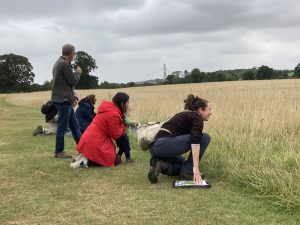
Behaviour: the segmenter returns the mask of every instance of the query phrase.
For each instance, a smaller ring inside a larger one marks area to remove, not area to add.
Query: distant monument
[[[166,76],[166,64],[163,64],[164,71],[163,78],[164,83],[165,82],[167,74]]]

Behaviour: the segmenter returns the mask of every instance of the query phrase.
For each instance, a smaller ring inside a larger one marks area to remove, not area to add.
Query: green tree
[[[272,79],[274,75],[274,70],[271,68],[267,66],[262,65],[261,68],[260,66],[257,72],[257,79],[260,80],[265,80]]]
[[[109,89],[110,88],[110,84],[106,81],[102,82],[99,86],[100,88],[105,89]]]
[[[166,78],[166,82],[167,84],[171,84],[175,83],[176,77],[176,75],[168,75]]]
[[[33,83],[32,85],[31,83],[30,90],[32,92],[42,91],[43,89],[41,85],[39,84]]]
[[[182,72],[180,71],[174,71],[174,73],[173,71],[171,75],[175,75],[178,79],[179,78],[184,76]]]
[[[295,67],[294,74],[297,78],[300,78],[300,63]]]
[[[49,82],[50,81],[45,81],[43,85],[42,86],[42,90],[51,90],[52,88],[53,83],[53,79]]]
[[[223,71],[214,71],[216,72],[211,72],[206,74],[205,79],[206,82],[211,82],[224,81],[226,80],[226,76]]]
[[[29,91],[30,89],[30,85],[33,83],[35,75],[32,71],[33,68],[31,64],[26,57],[18,55],[12,54],[6,54],[4,55],[0,55],[0,92],[12,92]]]
[[[76,86],[77,89],[94,89],[99,87],[98,81],[98,77],[91,75],[85,75],[81,76],[80,80]]]
[[[75,65],[73,66],[80,66],[83,72],[80,80],[76,86],[76,88],[81,89],[90,89],[97,88],[99,87],[98,82],[98,77],[96,76],[90,75],[91,72],[98,68],[96,64],[96,62],[94,58],[87,53],[83,51],[80,51],[76,53],[75,61]]]
[[[184,70],[183,75],[183,77],[187,77],[190,73],[186,70]]]
[[[246,71],[242,74],[242,79],[245,80],[255,80],[255,74],[250,70]]]
[[[136,86],[135,82],[130,82],[125,85],[128,87],[132,87]]]
[[[205,77],[205,73],[201,72],[200,71],[198,68],[195,68],[195,70],[194,68],[189,76],[191,77],[191,81],[194,83],[203,82]]]
[[[289,77],[287,71],[281,70],[275,70],[274,73],[274,78],[279,79],[288,79]]]

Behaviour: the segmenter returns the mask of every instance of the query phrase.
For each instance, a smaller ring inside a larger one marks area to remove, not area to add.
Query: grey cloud
[[[0,54],[13,52],[28,57],[33,66],[36,73],[36,81],[40,83],[51,78],[51,68],[54,62],[60,54],[61,46],[66,43],[71,43],[75,45],[77,50],[82,50],[87,52],[95,58],[99,68],[94,74],[99,76],[100,81],[107,80],[113,82],[124,82],[154,78],[162,75],[162,64],[166,63],[169,70],[190,70],[197,67],[204,71],[211,71],[219,69],[246,68],[264,64],[277,68],[292,68],[298,63],[299,59],[297,50],[300,46],[299,36],[300,6],[296,0],[277,1],[273,0],[236,1],[214,0],[146,0],[142,1],[138,0],[75,1],[69,2],[55,0],[51,1],[32,0],[24,1],[1,1],[0,15]]]
[[[248,29],[263,29],[273,27],[284,27],[299,26],[297,22],[300,18],[298,5],[295,0],[290,0],[283,2],[279,2],[274,0],[264,1],[234,1],[234,2],[218,0],[212,1],[197,1],[152,1],[156,3],[151,5],[146,5],[133,13],[127,14],[125,13],[116,15],[110,26],[111,31],[123,35],[135,35],[164,34],[186,32],[192,32],[203,33],[218,30],[241,28]]]
[[[1,4],[0,11],[0,18],[19,19],[49,18],[52,18],[58,16],[78,16],[86,13],[92,15],[103,12],[117,10],[121,9],[136,8],[140,7],[145,2],[142,0],[84,0],[86,1],[78,0],[67,1],[55,0],[28,0],[24,1],[14,0],[6,1],[8,0],[1,0],[0,3]]]

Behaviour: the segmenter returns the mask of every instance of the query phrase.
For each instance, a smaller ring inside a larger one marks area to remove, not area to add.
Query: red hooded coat
[[[86,158],[103,166],[111,167],[114,166],[114,163],[116,155],[116,151],[115,146],[112,139],[116,140],[122,135],[125,129],[125,126],[123,121],[121,112],[117,106],[113,102],[103,101],[97,109],[97,113],[90,125],[87,128],[83,134],[77,146],[77,151],[83,154]]]

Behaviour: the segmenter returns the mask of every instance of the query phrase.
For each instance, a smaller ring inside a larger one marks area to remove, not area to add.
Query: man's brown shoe
[[[63,159],[72,158],[72,156],[67,154],[66,152],[62,151],[63,152],[55,153],[54,157],[56,158]]]

